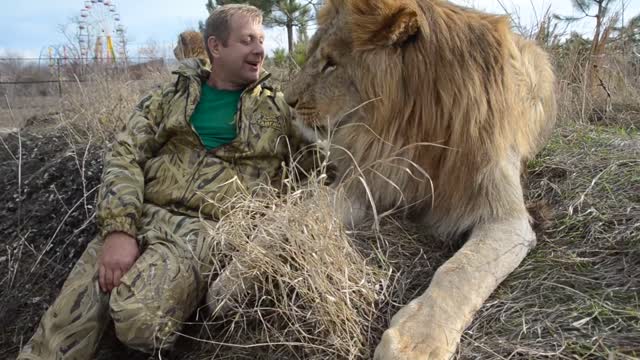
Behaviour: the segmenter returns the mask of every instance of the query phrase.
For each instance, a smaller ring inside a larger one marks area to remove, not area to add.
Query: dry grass
[[[62,84],[62,96],[51,95],[45,96],[14,96],[9,93],[2,97],[0,104],[0,128],[28,127],[32,128],[47,129],[65,127],[72,136],[79,142],[89,139],[99,139],[101,144],[111,141],[115,132],[122,128],[135,105],[151,88],[170,80],[171,76],[168,71],[160,72],[147,72],[142,80],[131,80],[124,74],[111,74],[103,69],[97,69],[93,72],[85,74],[82,81],[68,82]],[[23,84],[15,86],[28,88],[33,85]],[[57,84],[52,84],[56,89],[57,95]]]
[[[551,53],[554,62],[557,79],[558,116],[560,121],[585,123],[596,122],[607,122],[615,124],[640,126],[638,120],[640,113],[640,64],[640,59],[631,52],[620,48],[612,47],[611,51],[602,56],[600,69],[598,73],[597,82],[593,89],[587,88],[585,74],[587,69],[588,51],[577,45],[575,49],[571,48],[555,47],[547,50]]]
[[[190,337],[203,343],[201,351],[188,357],[195,359],[257,358],[264,359],[369,359],[391,316],[405,303],[425,288],[431,275],[453,250],[451,245],[431,236],[409,224],[402,225],[391,219],[383,219],[379,231],[370,223],[350,232],[339,222],[332,209],[337,194],[323,185],[324,176],[320,174],[303,183],[288,179],[287,196],[275,190],[265,190],[260,198],[240,196],[232,201],[233,209],[210,232],[218,250],[213,252],[219,271],[228,267],[230,258],[239,264],[234,279],[246,291],[245,297],[227,299],[225,317],[197,323],[203,327],[198,335]]]
[[[628,359],[640,356],[640,228],[640,136],[636,130],[622,128],[569,124],[559,128],[542,154],[530,164],[529,200],[548,202],[554,213],[552,225],[538,236],[538,246],[506,281],[483,308],[466,334],[467,338],[462,353],[467,357],[492,357],[488,349],[505,357],[600,358]]]
[[[634,128],[572,124],[560,125],[542,154],[530,164],[528,202],[546,202],[553,214],[549,227],[538,234],[538,246],[488,300],[465,333],[458,357],[463,359],[524,358],[602,358],[631,359],[640,356],[640,225],[640,134]],[[251,295],[232,305],[233,311],[223,320],[202,323],[205,330],[195,337],[204,343],[204,350],[188,358],[364,359],[369,358],[390,318],[401,306],[425,290],[433,273],[455,250],[454,244],[431,237],[413,224],[386,219],[378,232],[372,225],[349,233],[336,220],[331,211],[332,194],[313,181],[293,186],[288,196],[268,196],[262,199],[239,198],[236,208],[212,232],[223,248],[232,247],[233,252],[221,251],[224,259],[234,258],[243,265],[238,282],[246,281]]]
[[[553,213],[550,226],[538,235],[538,246],[488,300],[464,335],[458,357],[472,359],[519,358],[554,358],[569,359],[608,358],[623,359],[640,357],[640,140],[640,110],[637,65],[618,54],[608,54],[603,79],[606,88],[587,95],[580,79],[581,63],[575,54],[558,62],[560,124],[546,149],[529,165],[528,200],[547,202]],[[203,347],[195,350],[191,342],[182,359],[239,359],[243,358],[282,359],[368,359],[393,313],[427,288],[433,272],[456,250],[456,245],[430,236],[413,224],[385,218],[376,232],[371,225],[349,232],[336,221],[331,210],[331,193],[320,185],[322,178],[314,177],[307,183],[290,182],[287,197],[267,190],[262,198],[238,198],[233,211],[212,232],[221,243],[217,253],[221,269],[232,255],[240,263],[253,295],[231,304],[232,310],[224,319],[204,320],[202,311],[185,335],[196,339]],[[48,115],[30,119],[42,128],[58,128],[76,151],[74,157],[80,172],[84,172],[87,143],[102,145],[111,141],[114,132],[123,125],[137,101],[153,85],[170,78],[167,72],[142,83],[96,75],[93,82],[71,84],[63,97],[48,105]],[[13,250],[0,254],[0,265],[23,269]],[[91,212],[91,206],[80,202],[91,189],[85,187],[70,204],[78,204],[78,211]],[[23,243],[38,250],[44,246],[15,238],[6,247],[23,251]],[[288,71],[276,71],[276,80],[286,80]]]
[[[28,119],[36,119],[48,116],[55,115],[59,104],[59,98],[50,96],[39,98],[35,105],[33,97],[11,97],[7,96],[0,99],[1,104],[0,109],[0,129],[11,129],[24,127]]]
[[[122,128],[131,114],[132,110],[140,99],[154,86],[168,81],[170,77],[168,73],[158,73],[150,79],[137,81],[132,81],[125,78],[112,78],[103,74],[94,74],[90,76],[88,82],[78,83],[64,96],[62,103],[63,110],[60,114],[58,126],[65,126],[74,137],[79,141],[85,140],[89,138],[97,138],[102,142],[109,142],[113,137],[114,133]]]
[[[370,266],[372,259],[361,252],[334,216],[330,205],[331,197],[327,191],[314,187],[308,187],[285,197],[278,197],[276,193],[262,200],[245,199],[211,231],[215,238],[220,238],[225,248],[229,246],[235,250],[216,259],[232,257],[242,267],[238,274],[238,281],[251,282],[252,296],[232,305],[232,322],[227,337],[245,344],[264,344],[270,347],[300,348],[308,357],[317,359],[367,357],[366,346],[371,332],[378,332],[374,320],[377,305],[386,289],[388,273],[379,268]],[[255,324],[245,325],[253,319]]]

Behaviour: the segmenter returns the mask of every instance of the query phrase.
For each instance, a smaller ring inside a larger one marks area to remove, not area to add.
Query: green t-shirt
[[[207,150],[209,150],[231,142],[236,136],[236,130],[235,115],[242,90],[235,91],[223,90],[219,90],[203,82],[201,89],[201,97],[191,117],[191,122],[196,132],[202,140]]]

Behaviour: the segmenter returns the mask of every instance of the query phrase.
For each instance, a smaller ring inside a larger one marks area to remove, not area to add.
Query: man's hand
[[[138,245],[136,239],[125,233],[121,232],[114,232],[107,235],[105,239],[99,261],[99,284],[102,291],[108,293],[120,284],[120,279],[132,266],[140,254]]]

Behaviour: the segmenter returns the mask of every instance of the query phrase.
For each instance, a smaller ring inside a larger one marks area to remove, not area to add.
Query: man
[[[281,96],[263,85],[268,76],[261,70],[264,57],[262,15],[258,9],[245,5],[230,5],[217,8],[207,20],[204,36],[212,70],[208,70],[203,61],[189,58],[177,72],[175,81],[154,91],[140,102],[106,158],[97,211],[100,234],[88,247],[68,277],[58,297],[45,314],[34,336],[22,350],[19,359],[92,359],[99,340],[110,318],[114,321],[117,338],[129,346],[147,353],[170,348],[182,323],[196,308],[206,291],[211,262],[212,241],[208,240],[205,223],[212,225],[224,214],[234,196],[240,191],[250,193],[266,182],[277,186],[281,164],[289,159],[290,145],[282,139],[291,133],[289,109]]]

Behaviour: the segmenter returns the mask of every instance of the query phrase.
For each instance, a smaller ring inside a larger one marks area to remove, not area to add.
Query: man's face
[[[219,73],[224,74],[225,79],[232,83],[240,85],[247,85],[258,80],[261,70],[264,58],[264,50],[263,46],[264,38],[264,31],[261,23],[252,20],[246,17],[236,15],[231,18],[229,37],[226,46],[220,41],[214,38],[209,38],[208,43],[214,58],[214,64],[212,65]]]

